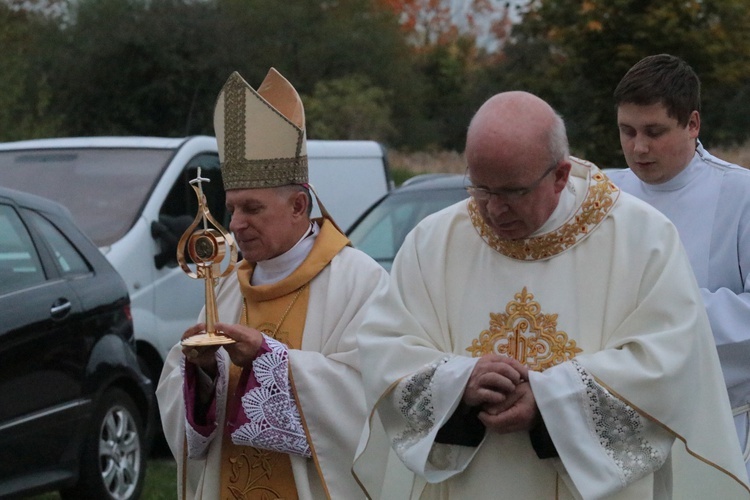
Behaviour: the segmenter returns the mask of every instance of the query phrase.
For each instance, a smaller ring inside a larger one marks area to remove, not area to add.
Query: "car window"
[[[45,277],[38,254],[26,227],[13,207],[0,203],[0,293],[7,293],[45,282]]]
[[[222,224],[224,224],[225,198],[221,175],[218,154],[206,153],[198,155],[191,159],[171,189],[160,210],[160,215],[175,217],[189,215],[193,219],[197,213],[198,205],[197,198],[189,182],[197,177],[197,168],[201,167],[201,177],[209,180],[202,183],[202,188],[207,200],[211,214]]]
[[[120,239],[134,224],[143,206],[174,152],[170,149],[99,148],[80,148],[76,149],[6,151],[0,152],[0,174],[3,180],[3,186],[32,193],[61,203],[71,211],[77,224],[99,246],[109,245]]]
[[[58,229],[49,221],[38,213],[30,211],[24,211],[26,213],[51,247],[55,261],[62,276],[67,277],[90,273],[91,270],[86,260],[82,257],[78,251]]]
[[[372,257],[388,270],[407,234],[425,217],[467,197],[466,192],[462,187],[456,189],[433,189],[417,191],[405,191],[388,196],[361,220],[351,231],[348,236],[354,246]]]

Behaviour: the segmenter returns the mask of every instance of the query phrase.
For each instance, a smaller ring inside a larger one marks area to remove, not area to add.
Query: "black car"
[[[364,251],[389,271],[394,259],[406,236],[423,218],[468,197],[464,184],[464,176],[459,174],[424,174],[410,178],[398,188],[388,193],[371,207],[357,220],[349,231],[348,236],[354,247]]]
[[[124,282],[97,248],[73,223],[68,211],[59,204],[21,192],[0,188],[0,498],[59,490],[63,498],[88,499],[137,499],[140,495],[145,475],[150,411],[154,404],[150,382],[139,370],[135,351],[129,296]]]

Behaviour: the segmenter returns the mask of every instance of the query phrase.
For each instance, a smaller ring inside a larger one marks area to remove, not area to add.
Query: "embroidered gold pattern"
[[[296,157],[261,159],[246,159],[246,106],[247,90],[253,91],[236,71],[230,76],[222,90],[224,96],[224,158],[221,166],[224,189],[262,188],[293,184],[308,183],[308,157],[299,155],[304,138],[303,131],[298,130],[298,138],[295,145]],[[266,103],[280,118],[296,129],[299,128]]]
[[[296,158],[281,158],[257,160],[241,159],[231,161],[227,159],[222,165],[222,178],[225,189],[265,188],[291,184],[303,184],[308,182],[308,164],[307,155]]]
[[[273,469],[276,461],[285,456],[265,450],[247,447],[252,453],[244,452],[237,456],[230,458],[231,470],[228,487],[234,499],[247,499],[251,498],[266,499],[283,499],[281,493],[267,485],[257,485],[257,483],[265,478],[270,480],[273,473]]]
[[[224,125],[225,129],[224,145],[225,159],[225,163],[232,163],[243,160],[245,155],[245,85],[243,80],[237,73],[233,73],[225,84],[225,101],[224,105],[225,121]]]
[[[472,345],[466,349],[476,358],[489,353],[503,354],[514,358],[534,370],[541,371],[574,358],[576,354],[583,351],[576,346],[575,340],[569,340],[566,332],[557,330],[557,314],[543,314],[539,303],[533,300],[534,296],[525,288],[514,296],[515,300],[506,304],[506,313],[490,313],[490,328],[480,333],[479,338],[472,341]]]
[[[266,500],[279,499],[290,500],[298,498],[296,494],[296,486],[293,481],[287,481],[282,488],[289,491],[280,491],[271,486],[279,481],[271,482],[274,470],[281,471],[282,477],[286,473],[292,473],[288,455],[281,453],[257,448],[250,446],[236,446],[232,449],[236,452],[229,457],[231,468],[227,486],[234,499],[253,499]],[[290,332],[281,328],[290,311],[309,283],[305,283],[296,292],[277,323],[263,322],[257,328],[262,333],[281,342],[290,348],[289,341]],[[249,324],[247,302],[243,297],[243,305],[241,315],[241,323],[245,325]]]
[[[572,218],[556,230],[533,238],[514,240],[506,240],[498,238],[492,230],[483,220],[474,199],[470,199],[468,206],[471,222],[479,234],[491,248],[508,257],[518,260],[543,260],[559,254],[570,248],[590,234],[595,227],[602,222],[607,214],[612,208],[619,194],[619,189],[597,168],[588,162],[576,159],[575,161],[591,166],[592,173],[587,193],[583,202]]]

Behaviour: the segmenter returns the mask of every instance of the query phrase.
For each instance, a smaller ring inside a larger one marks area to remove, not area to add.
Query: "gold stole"
[[[251,286],[249,282],[255,266],[245,261],[239,265],[237,273],[244,302],[243,313],[240,319],[241,323],[250,326],[283,343],[290,349],[301,349],[302,339],[309,299],[309,282],[330,263],[331,259],[350,242],[326,219],[319,222],[321,229],[310,253],[299,267],[288,277],[274,284]],[[290,500],[298,498],[289,455],[282,453],[233,444],[230,436],[222,432],[222,445],[220,499],[281,499]],[[241,369],[231,363],[227,402],[227,415],[232,415],[242,395],[235,394]],[[314,456],[315,452],[308,432],[308,439]],[[299,412],[305,422],[302,409],[298,402]]]

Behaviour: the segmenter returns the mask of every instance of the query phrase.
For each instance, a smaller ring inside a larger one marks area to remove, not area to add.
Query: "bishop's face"
[[[687,166],[695,153],[696,141],[700,127],[700,119],[698,111],[693,111],[686,126],[680,125],[677,119],[669,116],[666,107],[661,103],[643,106],[630,103],[625,103],[618,106],[617,117],[621,145],[628,167],[644,182],[650,184],[661,184],[673,178]]]
[[[244,259],[253,263],[270,259],[282,254],[294,246],[301,236],[299,227],[305,227],[306,221],[301,225],[300,217],[304,217],[294,203],[295,195],[286,190],[278,188],[264,188],[260,189],[235,189],[226,191],[226,201],[227,211],[231,214],[230,229],[234,235]]]

